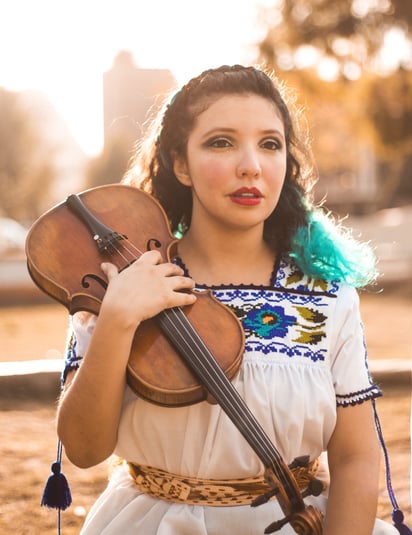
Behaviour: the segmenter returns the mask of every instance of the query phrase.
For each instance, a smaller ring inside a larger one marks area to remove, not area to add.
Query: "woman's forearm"
[[[376,453],[371,450],[371,460],[362,459],[349,459],[331,472],[331,482],[327,509],[325,518],[323,535],[371,535],[376,516],[378,495],[379,463],[376,459]]]
[[[330,473],[330,485],[329,496],[324,525],[323,535],[371,535],[375,521],[379,488],[380,449],[374,422],[372,406],[371,402],[367,401],[356,405],[337,408],[337,422],[332,436],[328,446],[328,458]]]
[[[125,373],[135,329],[114,325],[112,316],[106,318],[103,311],[97,323],[87,352],[79,369],[75,374],[68,387],[63,392],[59,405],[57,421],[59,436],[65,448],[66,453],[71,461],[78,466],[84,468],[97,464],[112,454],[117,438],[117,431],[123,399],[125,384]]]

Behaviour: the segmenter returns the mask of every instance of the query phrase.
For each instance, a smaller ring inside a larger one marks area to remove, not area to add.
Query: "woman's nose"
[[[253,149],[247,149],[242,152],[239,162],[238,161],[237,173],[240,178],[246,178],[244,177],[255,178],[261,175],[261,168],[258,156]]]

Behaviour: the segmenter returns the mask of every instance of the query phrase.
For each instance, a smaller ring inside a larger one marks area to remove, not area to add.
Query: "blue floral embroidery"
[[[262,338],[269,339],[273,338],[276,336],[285,338],[288,332],[289,326],[296,324],[297,318],[291,315],[287,315],[282,307],[278,306],[272,306],[269,304],[265,304],[259,309],[253,309],[249,311],[243,321],[244,328],[254,332]]]
[[[68,341],[66,351],[64,368],[61,379],[62,385],[65,382],[67,375],[70,371],[78,369],[82,360],[82,356],[77,354],[77,340],[74,331],[71,331]]]
[[[270,286],[223,285],[212,288],[214,296],[232,310],[242,323],[245,333],[245,359],[249,354],[278,358],[283,357],[303,359],[318,363],[325,362],[328,353],[327,330],[327,322],[331,305],[336,298],[339,287],[337,283],[308,278],[291,262],[285,262],[282,258]]]

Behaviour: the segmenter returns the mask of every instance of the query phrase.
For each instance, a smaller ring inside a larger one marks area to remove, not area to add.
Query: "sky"
[[[110,69],[118,52],[124,49],[132,52],[137,67],[170,69],[180,84],[207,68],[227,63],[253,63],[256,57],[256,43],[264,36],[264,28],[256,22],[259,6],[274,5],[274,0],[146,0],[9,0],[0,0],[0,87],[13,91],[32,90],[44,92],[67,124],[72,134],[86,154],[93,156],[101,151],[103,139],[102,75]]]

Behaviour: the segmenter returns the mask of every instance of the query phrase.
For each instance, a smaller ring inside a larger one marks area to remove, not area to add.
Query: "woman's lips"
[[[242,187],[244,188],[240,188],[229,195],[232,201],[238,204],[249,206],[253,206],[259,204],[263,197],[261,192],[256,188],[248,188]]]

